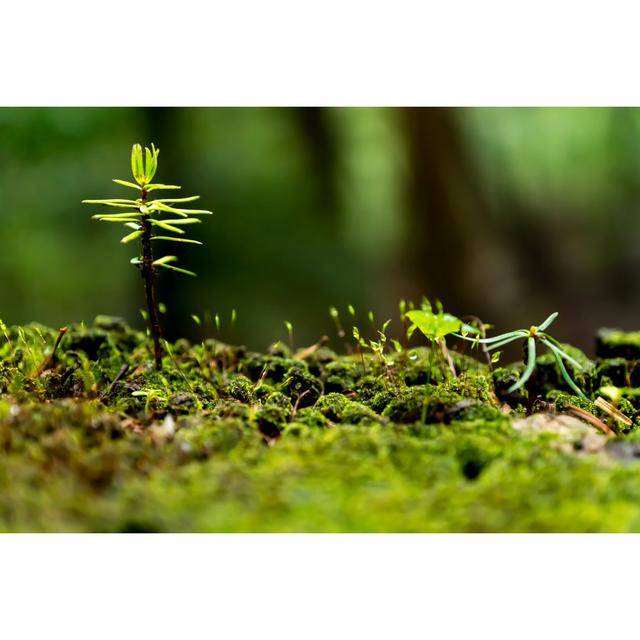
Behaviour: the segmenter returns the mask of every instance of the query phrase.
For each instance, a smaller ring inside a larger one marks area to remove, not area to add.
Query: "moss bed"
[[[549,356],[539,356],[536,371],[525,391],[511,395],[507,391],[523,365],[491,370],[478,359],[452,351],[458,375],[453,379],[435,353],[422,346],[390,355],[388,367],[371,355],[338,355],[322,344],[294,353],[278,342],[262,355],[210,339],[193,345],[182,339],[172,345],[160,372],[152,368],[147,336],[114,318],[98,317],[92,326],[71,326],[51,357],[58,332],[39,325],[6,328],[0,349],[0,530],[8,531],[184,532],[189,531],[342,532],[639,531],[640,523],[640,335],[604,329],[598,335],[596,361],[571,348],[585,369],[571,374],[593,401],[604,387],[617,386],[621,398],[616,405],[632,423],[618,421],[591,403],[570,395]],[[606,434],[576,416],[575,407],[599,417],[616,435]]]

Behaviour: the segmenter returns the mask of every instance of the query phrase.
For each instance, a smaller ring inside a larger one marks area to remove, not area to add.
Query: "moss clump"
[[[630,360],[640,360],[640,331],[634,331],[626,332],[618,329],[606,328],[601,328],[596,335],[596,355],[600,358],[616,358],[620,357]]]
[[[261,405],[256,409],[255,418],[258,428],[262,434],[269,438],[274,438],[278,436],[292,415],[293,409],[290,399],[280,392],[274,392],[265,397]]]
[[[357,424],[379,424],[385,422],[373,410],[362,404],[352,401],[337,393],[331,393],[322,397],[316,404],[314,408],[327,419],[334,423]]]
[[[354,391],[356,387],[356,383],[361,376],[361,366],[353,362],[343,361],[334,361],[327,363],[324,367],[324,386],[326,394],[336,392],[341,393]]]
[[[502,412],[496,407],[490,404],[488,399],[489,389],[485,378],[474,378],[475,383],[458,379],[438,386],[434,385],[426,385],[410,387],[398,393],[385,408],[382,415],[395,423],[405,424],[418,423],[448,423],[454,420],[466,420],[480,418],[490,420],[502,417]]]
[[[342,416],[349,401],[349,400],[342,395],[334,392],[323,396],[316,404],[314,408],[324,416],[324,417],[333,422],[341,422]]]
[[[202,460],[218,454],[227,454],[240,445],[247,446],[251,441],[257,446],[259,439],[242,421],[233,419],[219,420],[210,420],[192,420],[188,422],[183,422],[175,437],[172,447],[175,458],[181,464],[194,460]]]
[[[181,392],[171,395],[168,399],[167,404],[168,410],[175,414],[188,414],[194,412],[199,408],[200,404],[198,397],[194,393],[186,392]]]
[[[282,382],[285,378],[287,371],[298,362],[292,359],[278,356],[266,355],[255,353],[250,353],[241,361],[241,370],[254,382],[261,380],[274,384]]]
[[[381,414],[387,406],[396,396],[396,392],[392,391],[388,389],[386,389],[377,393],[365,403],[375,412]]]
[[[220,400],[210,414],[218,419],[227,419],[232,418],[248,420],[251,414],[251,407],[238,400]]]
[[[327,418],[316,408],[303,408],[296,413],[295,418],[295,422],[311,428],[323,428],[327,426],[328,422]]]
[[[292,399],[296,405],[300,408],[311,406],[316,403],[322,392],[322,384],[317,378],[309,373],[305,363],[298,362],[287,371],[282,387]]]
[[[225,390],[226,394],[229,397],[244,403],[251,403],[253,400],[253,386],[250,380],[246,376],[240,375],[234,375],[230,380]]]
[[[410,354],[406,357],[395,359],[401,361],[402,365],[402,379],[405,385],[409,386],[422,385],[439,382],[443,380],[442,364],[439,358],[439,354],[431,349],[424,347],[411,350]]]
[[[611,358],[600,361],[594,376],[597,387],[611,385],[622,387],[629,386],[630,381],[629,378],[628,361],[623,358]]]
[[[369,404],[377,394],[389,390],[389,383],[381,377],[368,374],[363,376],[356,384],[356,389],[355,396],[358,401],[364,404]]]

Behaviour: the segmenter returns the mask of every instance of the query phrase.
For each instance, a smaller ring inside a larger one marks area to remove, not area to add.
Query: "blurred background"
[[[165,321],[167,337],[200,337],[211,329],[196,326],[190,315],[221,314],[222,338],[257,349],[288,337],[283,321],[291,321],[297,347],[315,342],[322,334],[335,336],[328,306],[337,305],[348,325],[347,303],[355,306],[363,327],[370,309],[379,325],[389,317],[398,331],[398,299],[440,298],[446,309],[458,315],[475,314],[502,331],[541,322],[552,310],[560,311],[554,335],[593,353],[593,333],[599,326],[640,327],[640,109],[542,108],[439,109],[351,108],[1,108],[0,113],[0,195],[3,244],[0,250],[0,317],[10,325],[34,320],[57,327],[103,314],[118,315],[142,329],[143,284],[129,258],[137,253],[132,245],[119,245],[121,227],[90,220],[96,209],[79,203],[83,198],[130,197],[128,190],[111,182],[111,178],[131,179],[129,155],[132,142],[155,143],[161,150],[156,180],[183,185],[182,195],[201,194],[200,206],[216,212],[191,230],[206,246],[175,245],[182,266],[198,273],[197,279],[162,271],[158,297],[168,307]],[[238,310],[235,328],[228,323],[232,308]]]

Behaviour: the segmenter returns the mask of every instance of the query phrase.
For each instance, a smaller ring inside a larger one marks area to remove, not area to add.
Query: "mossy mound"
[[[469,356],[452,354],[458,374],[455,379],[427,347],[388,356],[386,363],[370,355],[337,355],[325,346],[303,351],[304,358],[278,343],[261,355],[209,339],[193,346],[183,339],[169,346],[161,371],[154,369],[146,335],[115,319],[100,317],[93,326],[70,326],[53,358],[50,352],[58,333],[40,325],[9,328],[0,348],[0,530],[12,531],[640,531],[640,454],[639,437],[640,391],[635,385],[635,361],[617,353],[592,362],[572,350],[583,369],[575,374],[590,400],[574,397],[544,354],[527,388],[509,395],[506,390],[517,379],[521,365],[492,370]],[[620,424],[595,401],[604,385],[617,385],[618,408],[631,423]],[[599,420],[619,435],[606,438],[595,426]]]

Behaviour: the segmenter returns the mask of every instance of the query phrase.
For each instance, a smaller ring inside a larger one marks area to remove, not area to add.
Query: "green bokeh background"
[[[640,112],[635,109],[534,108],[530,109],[238,108],[0,108],[0,194],[3,244],[0,254],[0,316],[9,324],[37,321],[55,326],[92,318],[99,313],[119,315],[142,327],[143,283],[129,260],[136,250],[118,243],[119,228],[90,220],[92,208],[79,203],[83,198],[126,197],[127,190],[110,182],[114,177],[129,179],[129,150],[133,142],[155,143],[161,150],[157,180],[182,184],[184,195],[201,194],[200,206],[215,210],[192,234],[206,245],[178,249],[182,266],[198,271],[198,279],[163,272],[159,297],[167,306],[166,326],[169,337],[202,335],[190,316],[220,313],[224,338],[258,349],[286,336],[283,320],[292,321],[296,344],[308,344],[333,331],[328,306],[355,305],[362,322],[371,308],[379,322],[395,318],[399,297],[438,296],[453,313],[478,315],[504,330],[541,321],[550,311],[561,311],[556,334],[590,351],[594,329],[602,325],[640,328]],[[238,312],[237,326],[232,331],[227,321],[233,308]]]

